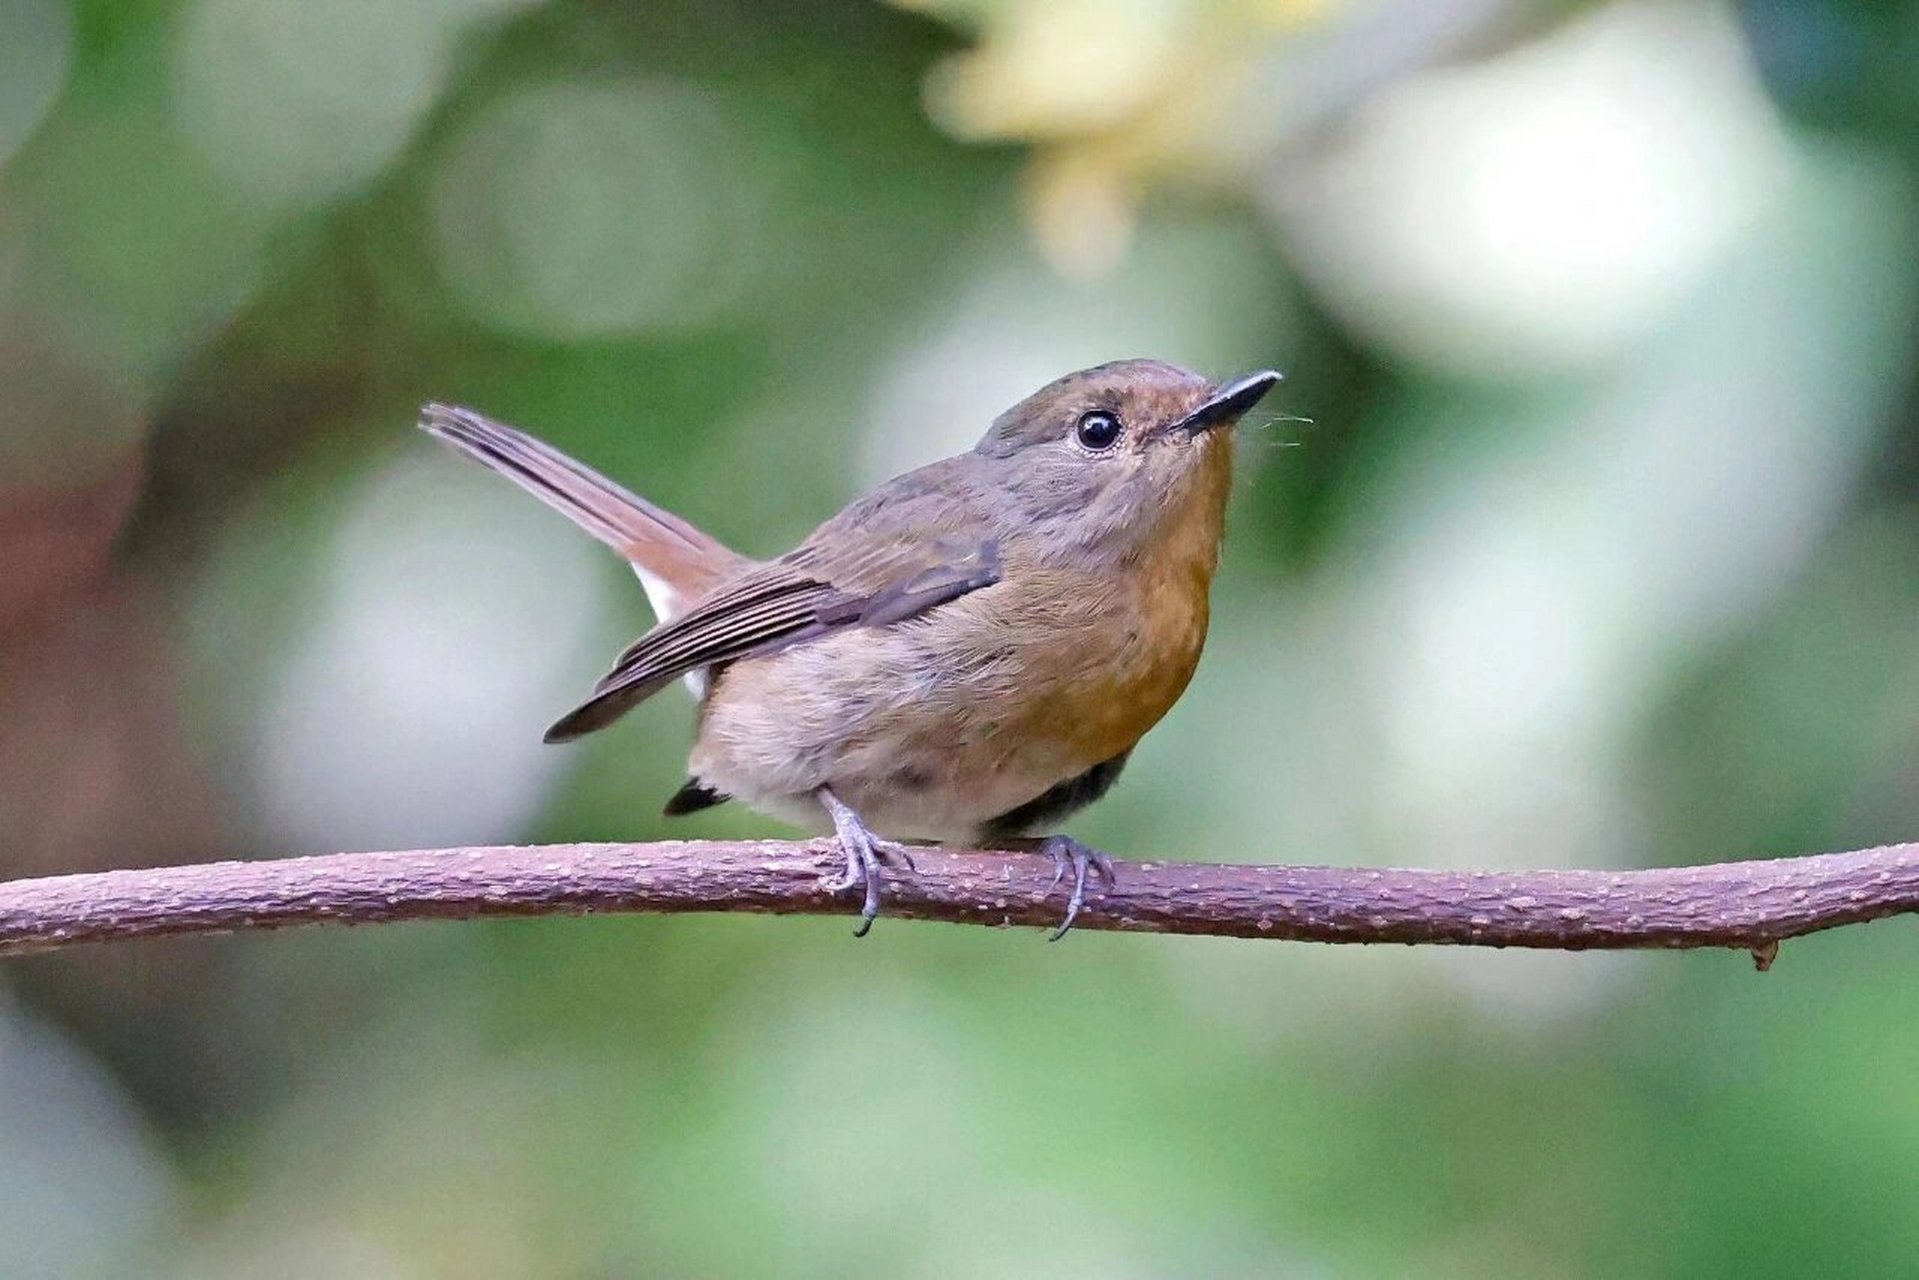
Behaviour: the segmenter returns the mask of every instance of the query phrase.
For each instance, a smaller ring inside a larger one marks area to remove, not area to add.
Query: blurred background
[[[958,0],[620,4],[604,0],[0,0],[0,875],[485,841],[781,834],[734,805],[672,827],[655,815],[680,780],[692,706],[676,689],[578,748],[542,748],[538,734],[650,619],[623,566],[547,510],[412,430],[422,400],[456,400],[529,427],[750,552],[776,553],[869,483],[968,445],[996,411],[1065,370],[1150,355],[1225,376],[1272,364],[1290,375],[1243,441],[1211,645],[1192,690],[1075,834],[1128,856],[1384,864],[1623,867],[1805,852],[1919,838],[1918,8],[1865,0]],[[423,925],[124,946],[0,968],[0,1258],[9,1277],[587,1277],[747,1275],[1784,1276],[1904,1273],[1919,1241],[1919,936],[1898,921],[1792,942],[1764,978],[1741,953],[1561,956],[1002,932],[886,921],[856,946],[845,920],[650,918]]]

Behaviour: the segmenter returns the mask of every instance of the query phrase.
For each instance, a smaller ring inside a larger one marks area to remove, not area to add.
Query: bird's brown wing
[[[546,741],[564,741],[604,727],[633,706],[687,672],[776,651],[847,627],[877,627],[902,622],[1001,579],[998,542],[975,521],[966,518],[958,500],[921,485],[899,487],[921,477],[917,472],[862,500],[820,529],[793,553],[730,578],[679,616],[647,633],[624,651],[587,701],[549,728]]]

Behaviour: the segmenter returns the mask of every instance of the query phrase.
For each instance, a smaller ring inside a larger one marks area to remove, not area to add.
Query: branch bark
[[[1842,853],[1655,870],[1482,872],[1151,862],[1119,862],[1116,888],[1093,890],[1076,928],[1351,943],[1421,943],[1558,949],[1727,947],[1748,950],[1766,968],[1782,939],[1919,909],[1919,843]],[[79,874],[0,883],[0,956],[116,940],[306,925],[606,912],[743,912],[777,914],[853,914],[857,893],[830,894],[821,884],[842,862],[831,841],[687,842],[484,847],[351,854]],[[1020,853],[916,849],[917,874],[890,876],[884,917],[995,925],[1051,926],[1064,906],[1048,860]]]

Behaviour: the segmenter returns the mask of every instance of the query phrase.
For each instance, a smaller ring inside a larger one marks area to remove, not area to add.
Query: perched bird
[[[1136,743],[1174,705],[1194,672],[1204,641],[1232,467],[1231,427],[1281,379],[1269,370],[1220,384],[1164,362],[1128,359],[1064,376],[1000,415],[974,449],[897,477],[857,499],[782,557],[753,561],[547,445],[470,410],[434,404],[422,411],[425,430],[531,491],[629,560],[659,621],[624,651],[584,702],[547,730],[547,742],[565,741],[604,727],[664,686],[685,677],[701,702],[687,781],[664,807],[669,816],[733,800],[802,826],[832,825],[847,861],[835,890],[863,886],[861,936],[881,908],[883,865],[912,870],[903,840],[996,845],[1036,842],[1074,882],[1057,939],[1082,910],[1089,868],[1111,884],[1111,861],[1055,828],[1111,788]]]

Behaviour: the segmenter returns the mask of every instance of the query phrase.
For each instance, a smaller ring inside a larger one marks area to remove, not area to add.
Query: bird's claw
[[[1107,855],[1068,836],[1056,835],[1043,840],[1040,851],[1054,859],[1054,874],[1048,893],[1059,886],[1069,867],[1074,873],[1073,885],[1063,921],[1049,934],[1049,941],[1059,941],[1072,928],[1084,904],[1086,880],[1090,869],[1110,890],[1117,884],[1113,861]]]
[[[915,863],[905,846],[878,838],[869,830],[852,809],[827,793],[822,798],[834,823],[837,839],[846,858],[845,871],[825,881],[824,887],[834,894],[863,884],[864,892],[860,922],[855,931],[855,937],[865,937],[879,913],[882,901],[883,866],[903,867],[909,874],[916,871]]]

